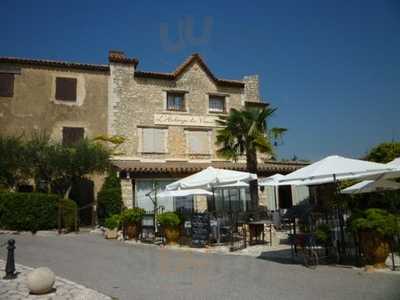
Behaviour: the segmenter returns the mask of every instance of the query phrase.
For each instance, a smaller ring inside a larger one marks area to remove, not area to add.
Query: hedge
[[[58,218],[58,208],[61,204],[63,208],[62,220],[65,227],[70,230],[74,228],[77,208],[76,203],[68,199],[61,199],[57,195],[37,193],[26,193],[0,192],[0,228],[10,230],[25,230],[35,232],[39,230],[47,230],[57,228]]]
[[[120,183],[120,179],[116,176],[115,171],[107,176],[103,185],[101,189],[97,195],[98,211],[98,219],[100,224],[104,223],[105,219],[115,214],[120,214],[122,206],[123,206],[122,201],[121,188]]]

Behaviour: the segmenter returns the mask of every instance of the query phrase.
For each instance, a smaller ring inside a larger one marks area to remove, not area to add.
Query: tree
[[[0,136],[0,185],[5,187],[8,189],[13,189],[19,184],[30,178],[30,164],[29,157],[26,153],[26,148],[22,140],[22,136],[17,137],[9,136]]]
[[[371,149],[365,158],[367,160],[382,163],[387,163],[393,160],[398,157],[400,157],[400,142],[386,142],[378,145]]]
[[[280,128],[272,128],[268,131],[267,124],[267,119],[272,116],[276,109],[270,108],[247,107],[242,110],[231,109],[229,116],[220,116],[217,122],[222,128],[218,130],[216,145],[220,147],[217,151],[217,154],[227,159],[233,159],[235,162],[241,155],[246,155],[247,171],[253,173],[257,173],[257,152],[264,153],[268,153],[274,156],[272,142],[281,140],[282,136],[286,129]],[[250,182],[250,193],[252,210],[258,207],[258,189],[257,180]]]
[[[52,145],[52,156],[48,158],[49,160],[50,169],[55,171],[52,175],[52,185],[58,193],[63,193],[65,198],[68,198],[70,192],[73,184],[78,182],[83,179],[88,175],[95,173],[101,173],[106,171],[110,165],[109,161],[110,151],[100,144],[88,140],[84,140],[74,145],[68,146],[57,144]]]

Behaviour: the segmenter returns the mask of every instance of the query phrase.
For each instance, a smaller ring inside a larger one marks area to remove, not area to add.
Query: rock
[[[43,294],[47,293],[51,291],[55,282],[55,275],[49,268],[43,267],[41,267],[34,270],[27,275],[27,285],[29,289],[31,294]]]
[[[392,269],[393,267],[392,258],[392,254],[390,253],[387,258],[385,262],[385,264],[387,267]],[[400,268],[400,257],[396,252],[394,255],[394,264],[396,269]]]

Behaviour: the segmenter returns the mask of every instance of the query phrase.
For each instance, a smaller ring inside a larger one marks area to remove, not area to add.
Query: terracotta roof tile
[[[175,161],[157,162],[143,162],[136,160],[113,160],[112,164],[120,170],[143,174],[165,174],[174,173],[191,174],[202,170],[210,166],[218,168],[229,169],[233,170],[246,171],[246,163],[238,163],[223,161],[203,162],[205,163]],[[306,163],[271,161],[258,164],[259,174],[263,174],[265,175],[278,173],[287,174],[307,165]]]
[[[194,62],[198,62],[201,67],[205,72],[217,85],[224,86],[232,86],[242,88],[244,87],[244,83],[241,81],[233,80],[219,79],[212,73],[199,54],[195,53],[188,57],[181,65],[177,67],[175,71],[171,73],[150,72],[136,71],[135,76],[147,78],[151,78],[171,80],[175,80]]]
[[[49,67],[62,68],[75,69],[95,71],[105,72],[109,72],[109,65],[93,64],[85,64],[73,62],[57,61],[53,60],[35,59],[20,58],[12,57],[0,57],[0,63],[22,64],[23,65],[32,65]]]

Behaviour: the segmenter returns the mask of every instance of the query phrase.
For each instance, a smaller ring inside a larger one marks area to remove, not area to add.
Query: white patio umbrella
[[[384,176],[391,177],[400,176],[400,169],[396,170],[394,167],[383,164],[354,159],[347,158],[339,156],[329,156],[323,159],[289,174],[279,181],[280,184],[297,185],[314,185],[328,183],[345,180],[364,178],[373,180],[382,178]]]
[[[269,186],[273,187],[274,191],[274,200],[275,210],[279,209],[278,208],[277,198],[279,197],[279,186],[284,184],[279,183],[281,182],[279,181],[285,178],[285,176],[284,175],[277,173],[277,174],[261,179],[258,181],[259,186]]]
[[[248,182],[257,179],[257,175],[252,173],[229,170],[213,168],[214,167],[209,167],[197,173],[172,183],[166,186],[166,190],[192,189],[195,188],[211,189],[219,185],[226,184],[233,184],[237,182]]]
[[[204,196],[212,195],[212,192],[202,189],[187,189],[185,190],[181,190],[165,191],[158,193],[158,195],[157,196],[161,198],[168,197],[182,197],[198,195],[206,195]]]
[[[351,194],[368,193],[385,191],[394,190],[399,190],[400,188],[400,183],[394,182],[396,181],[386,180],[376,180],[378,181],[370,180],[365,180],[361,182],[360,182],[342,190],[341,193],[346,194]]]
[[[400,183],[393,181],[385,179],[380,179],[376,180],[365,180],[342,190],[341,193],[348,194],[369,193],[373,192],[377,192],[391,190],[396,190],[400,189]],[[392,161],[386,164],[386,166],[395,168],[396,170],[400,168],[400,158],[397,158]],[[394,172],[390,174],[397,174]],[[394,177],[393,175],[388,177]]]
[[[249,184],[245,182],[241,181],[238,181],[238,182],[226,184],[216,185],[215,188],[244,188],[249,187]]]

